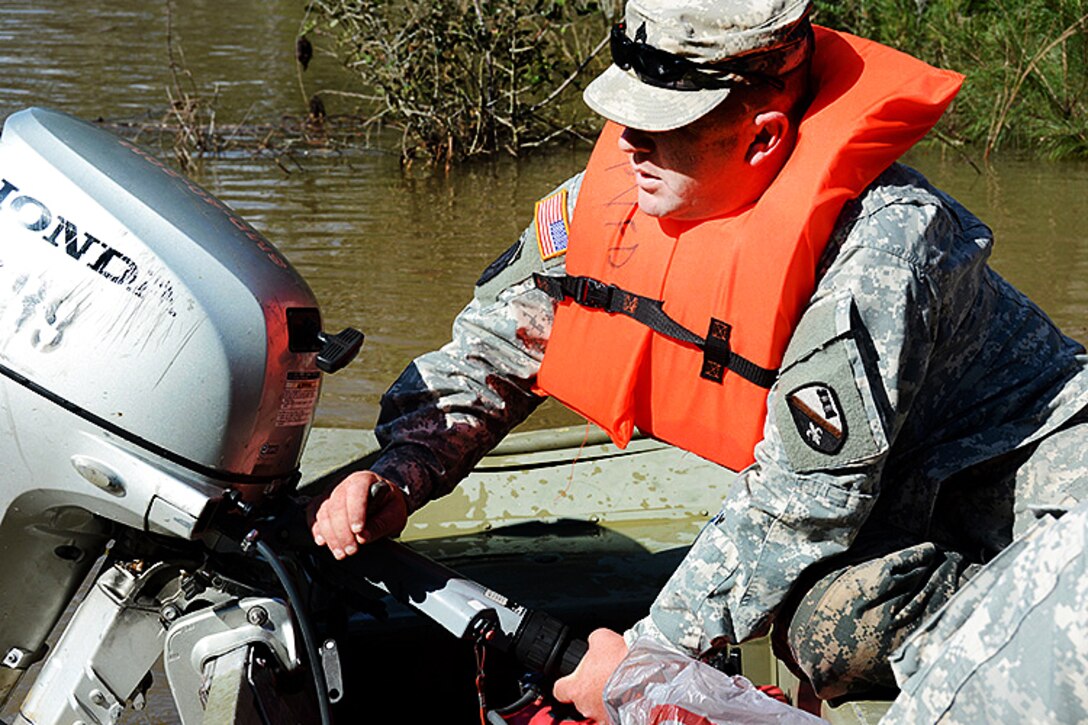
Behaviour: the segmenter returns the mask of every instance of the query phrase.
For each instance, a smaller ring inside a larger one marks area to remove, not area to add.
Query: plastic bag
[[[622,725],[761,725],[773,723],[783,725],[815,725],[826,721],[785,704],[762,693],[742,676],[729,676],[707,664],[700,662],[644,636],[635,642],[606,685],[603,698],[612,722]]]

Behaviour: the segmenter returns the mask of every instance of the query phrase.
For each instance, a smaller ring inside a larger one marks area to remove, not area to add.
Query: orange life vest
[[[616,145],[621,128],[609,123],[595,145],[578,197],[570,229],[565,283],[543,277],[537,284],[561,298],[536,386],[601,427],[623,448],[635,429],[738,471],[754,461],[753,448],[762,437],[768,393],[792,333],[815,288],[816,265],[845,202],[859,195],[878,175],[930,130],[960,87],[963,78],[877,43],[817,27],[813,71],[816,94],[799,127],[796,147],[776,179],[756,203],[735,214],[686,226],[664,223],[639,211],[630,163]],[[652,329],[646,323],[646,313],[666,321]],[[697,335],[671,334],[681,327]]]

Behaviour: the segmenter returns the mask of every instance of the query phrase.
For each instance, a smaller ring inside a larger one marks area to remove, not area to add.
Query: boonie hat
[[[624,22],[613,28],[611,40],[613,64],[585,88],[583,97],[590,109],[621,125],[648,131],[667,131],[695,121],[719,105],[736,85],[762,81],[779,84],[778,77],[798,66],[811,51],[811,29],[807,21],[811,0],[628,0]]]

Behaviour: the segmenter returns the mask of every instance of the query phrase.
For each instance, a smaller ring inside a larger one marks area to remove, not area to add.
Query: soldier
[[[1088,386],[1082,347],[1061,334],[1040,310],[987,266],[992,234],[981,221],[896,159],[932,127],[963,80],[880,45],[810,25],[808,0],[630,0],[610,44],[614,63],[585,92],[586,103],[609,120],[586,169],[537,204],[534,221],[514,245],[484,272],[447,345],[414,361],[384,396],[377,433],[384,449],[373,470],[351,475],[312,507],[314,539],[342,558],[366,542],[402,530],[408,513],[449,490],[549,393],[598,424],[622,446],[635,428],[740,472],[725,501],[641,622],[624,635],[599,629],[577,673],[556,683],[556,697],[605,722],[601,688],[635,636],[649,636],[699,657],[775,628],[776,652],[823,697],[833,700],[895,691],[888,656],[918,624],[1029,524],[1028,505],[1080,500],[1085,489],[1086,447],[1081,445]],[[379,482],[396,492],[368,511],[369,490]]]

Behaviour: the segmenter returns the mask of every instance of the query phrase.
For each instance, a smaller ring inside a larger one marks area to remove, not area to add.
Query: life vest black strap
[[[626,315],[645,325],[660,334],[703,350],[704,358],[700,377],[721,384],[726,370],[730,370],[757,386],[769,389],[777,378],[777,371],[760,366],[731,351],[729,343],[731,326],[712,317],[706,338],[691,331],[669,316],[663,309],[663,301],[635,294],[592,278],[581,276],[551,276],[534,273],[533,278],[536,286],[558,302],[569,299],[582,306]]]

